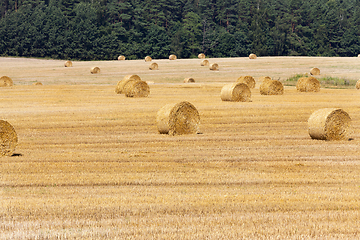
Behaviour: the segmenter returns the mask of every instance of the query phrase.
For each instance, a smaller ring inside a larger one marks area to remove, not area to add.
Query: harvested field
[[[200,66],[201,59],[156,60],[161,66],[158,71],[148,71],[149,64],[143,60],[111,61],[73,61],[73,68],[64,68],[64,60],[47,60],[16,58],[0,58],[0,72],[13,80],[14,86],[1,89],[1,119],[10,123],[17,132],[18,143],[13,156],[0,157],[0,239],[75,239],[327,239],[357,239],[360,235],[358,224],[360,220],[360,125],[359,90],[322,88],[320,92],[298,92],[294,86],[285,86],[283,95],[260,95],[258,82],[251,94],[252,102],[225,102],[220,99],[221,87],[227,83],[231,83],[240,75],[250,75],[257,79],[261,76],[284,80],[296,73],[306,73],[312,65],[319,67],[324,75],[359,80],[360,70],[356,58],[279,57],[259,57],[254,61],[247,58],[208,59],[221,65],[220,71],[210,71]],[[199,112],[202,134],[173,136],[157,133],[156,114],[165,103],[176,103],[182,101],[192,102]],[[325,141],[310,139],[307,120],[314,111],[322,108],[341,108],[351,116],[352,141]],[[151,82],[151,95],[146,98],[128,98],[114,92],[114,87],[125,75],[136,74],[144,81]],[[95,65],[101,67],[101,74],[90,74],[89,69]],[[188,76],[194,77],[198,83],[186,84],[182,80]],[[36,88],[31,84],[36,81],[43,82],[42,88]]]

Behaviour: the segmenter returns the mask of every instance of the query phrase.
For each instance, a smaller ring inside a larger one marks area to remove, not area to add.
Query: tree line
[[[0,8],[0,55],[7,56],[47,57],[57,59],[100,60],[116,59],[118,55],[124,55],[128,59],[141,59],[148,55],[154,58],[167,58],[171,53],[181,58],[191,58],[202,52],[211,57],[241,57],[254,53],[260,56],[356,56],[360,51],[360,0],[155,0],[8,0],[2,0]]]

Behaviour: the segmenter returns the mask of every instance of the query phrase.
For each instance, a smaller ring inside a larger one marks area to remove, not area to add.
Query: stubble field
[[[286,86],[282,96],[264,96],[259,93],[260,81],[252,91],[252,102],[221,102],[220,92],[223,85],[234,81],[243,74],[255,77],[268,76],[283,81],[297,73],[308,73],[313,66],[321,69],[321,75],[356,80],[360,78],[360,58],[280,57],[261,57],[255,60],[244,58],[208,59],[219,64],[220,70],[215,72],[200,66],[200,59],[152,60],[159,64],[159,70],[151,71],[143,60],[74,62],[71,68],[64,68],[64,61],[17,58],[0,58],[0,74],[11,77],[15,86],[0,89],[1,119],[12,124],[18,135],[19,143],[13,156],[0,158],[0,239],[355,239],[359,238],[360,206],[360,89],[323,89],[317,93],[300,93],[292,86]],[[322,141],[310,139],[306,122],[313,111],[328,107],[338,107],[346,111],[352,119],[352,141]],[[200,113],[202,134],[174,136],[158,134],[156,124],[156,113],[164,104],[190,101]],[[136,74],[149,83],[151,94],[146,98],[127,98],[114,92],[116,83],[128,74]],[[90,67],[100,66],[101,74],[90,74]],[[182,84],[185,77],[193,77],[197,83]],[[42,86],[31,85],[36,81],[43,82]]]

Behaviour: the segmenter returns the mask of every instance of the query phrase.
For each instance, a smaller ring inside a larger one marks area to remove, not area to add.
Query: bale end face
[[[200,53],[198,56],[199,59],[204,59],[205,58],[205,54],[204,53]]]
[[[313,68],[310,70],[310,74],[313,75],[320,75],[320,69],[318,68]]]
[[[219,69],[219,67],[217,63],[214,63],[209,65],[209,69],[213,71],[218,71]]]
[[[172,54],[172,55],[169,56],[169,60],[176,60],[177,58],[177,56]]]
[[[0,156],[10,156],[14,153],[18,140],[16,132],[12,125],[6,121],[2,120],[0,120]]]
[[[118,57],[118,60],[125,60],[127,58],[125,56],[121,55]]]
[[[249,57],[249,59],[256,59],[258,57],[254,54],[250,54]]]
[[[64,64],[65,67],[72,67],[73,66],[71,61],[66,61]]]
[[[0,79],[0,87],[6,87],[13,86],[13,82],[11,78],[7,76],[2,76]]]
[[[158,64],[156,63],[152,63],[149,67],[150,70],[158,70]]]
[[[95,74],[100,73],[100,68],[98,67],[93,67],[90,72],[92,73],[90,74]]]
[[[202,66],[209,66],[209,61],[208,60],[204,60],[199,64]]]
[[[153,60],[152,59],[150,56],[146,56],[145,58],[145,62],[149,62]]]

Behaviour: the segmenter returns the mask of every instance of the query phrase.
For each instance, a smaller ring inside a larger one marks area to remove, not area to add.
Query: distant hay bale
[[[200,117],[199,113],[195,107],[195,106],[190,103],[185,101],[179,103],[173,104],[168,104],[162,107],[157,113],[156,122],[157,122],[157,126],[159,133],[164,134],[174,135],[191,134],[195,134],[200,133],[199,127],[200,125]]]
[[[254,54],[250,54],[249,57],[249,59],[256,59],[258,57]]]
[[[176,60],[177,58],[177,56],[172,54],[172,55],[169,56],[169,60]]]
[[[202,61],[200,65],[203,66],[209,66],[209,61],[205,59],[205,60]]]
[[[320,69],[318,68],[313,68],[310,70],[310,74],[313,75],[320,75]]]
[[[206,57],[204,53],[200,53],[198,56],[199,59],[204,59]]]
[[[255,83],[256,85],[255,79],[251,76],[242,76],[238,78],[237,81],[238,82],[247,84],[251,90],[252,89],[255,88]]]
[[[73,66],[71,61],[66,61],[64,64],[65,67],[72,67]]]
[[[150,93],[150,89],[148,85],[145,81],[139,80],[135,80],[133,81],[128,81],[124,86],[123,91],[126,97],[147,97]]]
[[[125,60],[127,58],[125,56],[121,55],[118,57],[118,60]]]
[[[341,109],[333,108],[323,108],[325,109],[320,109],[312,113],[308,120],[309,134],[312,139],[325,140],[349,140],[351,120],[350,116],[346,112]]]
[[[271,81],[272,80],[271,77],[265,76],[261,77],[259,77],[258,81],[259,79],[259,82]]]
[[[138,75],[126,75],[122,80],[117,83],[115,90],[116,93],[119,94],[123,93],[124,86],[130,81],[142,80],[141,79]]]
[[[13,86],[13,82],[11,78],[7,76],[2,76],[0,79],[0,87],[6,87]]]
[[[145,58],[145,62],[149,62],[153,60],[152,59],[150,56],[146,56]]]
[[[195,82],[194,78],[185,78],[184,81],[184,83],[195,83]]]
[[[320,83],[316,78],[312,77],[301,77],[303,78],[299,78],[296,85],[297,90],[301,92],[319,92],[320,90]]]
[[[276,80],[267,79],[261,83],[260,88],[260,94],[263,95],[282,95],[284,91],[284,89],[283,85],[280,81]]]
[[[355,85],[356,89],[360,89],[360,81],[359,79],[356,83],[356,87]]]
[[[232,83],[224,85],[221,91],[221,97],[222,101],[226,101],[245,102],[251,102],[251,91],[247,84],[243,83],[237,83]]]
[[[44,85],[40,82],[35,82],[31,85]]]
[[[158,64],[156,63],[151,63],[149,67],[150,70],[158,70]]]
[[[15,150],[16,146],[17,146],[18,140],[16,132],[12,125],[6,121],[2,120],[0,120],[0,156],[11,156]]]
[[[209,65],[209,69],[214,71],[218,71],[219,69],[219,67],[217,63],[213,63]]]
[[[358,57],[360,57],[360,54],[358,54]]]
[[[100,68],[98,67],[93,67],[90,72],[92,73],[90,74],[95,74],[100,73]]]

